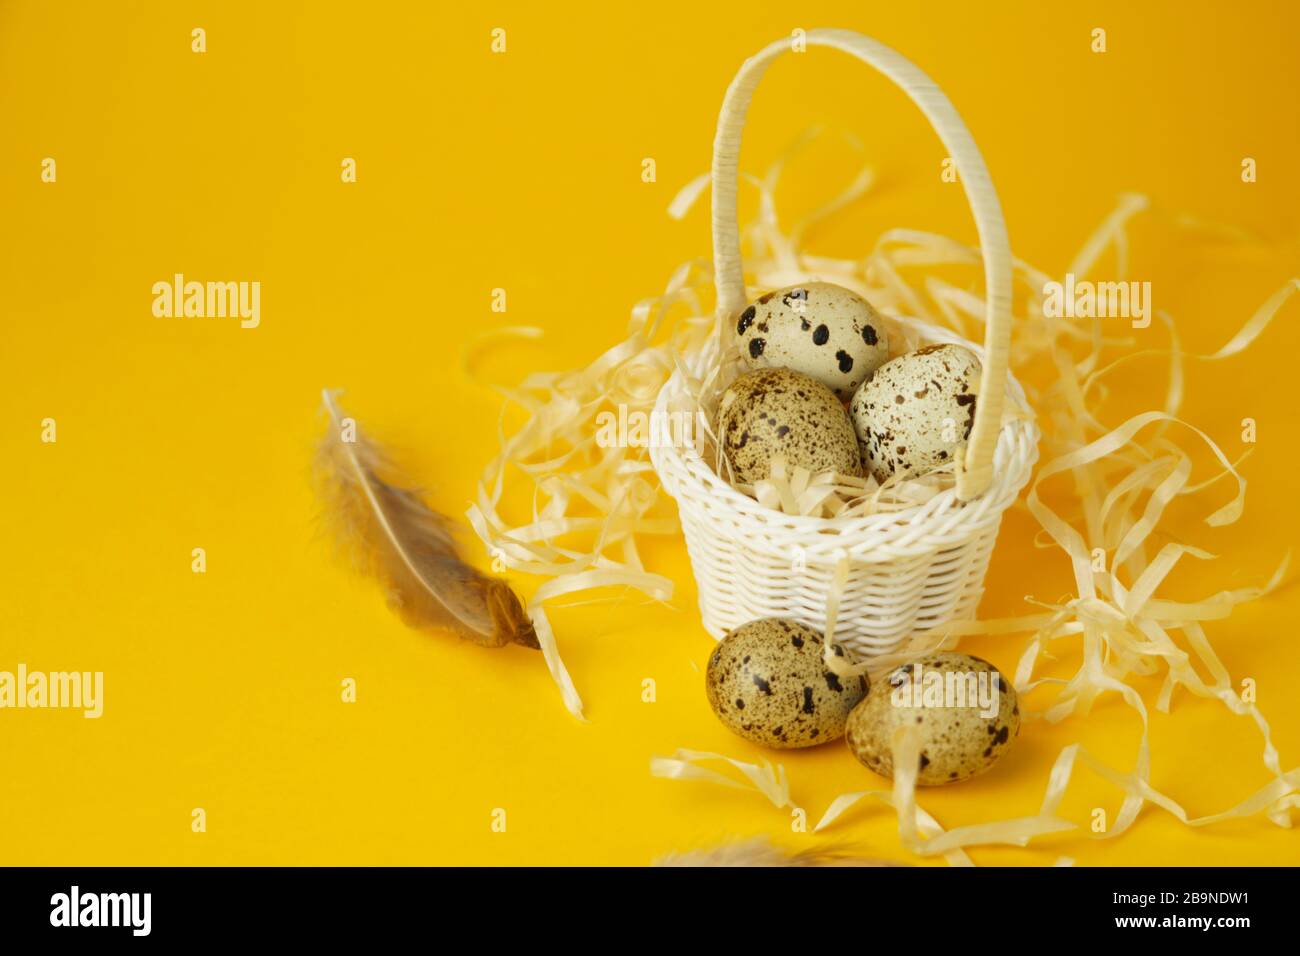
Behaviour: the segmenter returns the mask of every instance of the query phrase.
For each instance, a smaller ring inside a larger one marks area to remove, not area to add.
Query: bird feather
[[[730,841],[711,848],[666,854],[655,862],[656,867],[784,867],[802,868],[823,867],[886,867],[899,865],[883,860],[859,856],[844,847],[830,845],[791,851],[778,847],[762,836],[745,840]]]
[[[498,647],[513,643],[539,649],[538,637],[516,593],[501,579],[490,577],[464,562],[457,549],[451,520],[427,507],[416,490],[384,480],[380,475],[396,476],[382,448],[361,434],[354,421],[343,416],[330,390],[322,392],[329,424],[316,456],[315,475],[327,525],[331,527],[340,546],[363,569],[385,585],[391,606],[409,626],[450,631],[481,646]]]

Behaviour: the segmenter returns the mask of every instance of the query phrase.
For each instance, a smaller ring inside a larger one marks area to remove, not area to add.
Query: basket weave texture
[[[697,587],[704,626],[716,639],[747,621],[772,617],[790,618],[824,632],[829,596],[838,571],[844,579],[836,623],[836,639],[860,660],[895,650],[909,635],[952,621],[973,618],[983,591],[983,582],[1003,514],[1029,479],[1037,456],[1038,428],[1031,419],[1015,419],[1003,426],[994,455],[992,485],[976,499],[962,503],[954,486],[939,493],[924,504],[903,511],[840,519],[792,516],[767,507],[733,488],[693,449],[667,445],[651,447],[652,459],[664,488],[676,501]],[[961,344],[980,355],[983,349],[942,328],[919,323],[914,326],[924,342]],[[655,415],[662,420],[687,385],[679,372],[661,389]],[[716,350],[708,347],[686,364],[697,377],[716,360]],[[1018,410],[1026,406],[1020,384],[1008,378],[1009,404]]]

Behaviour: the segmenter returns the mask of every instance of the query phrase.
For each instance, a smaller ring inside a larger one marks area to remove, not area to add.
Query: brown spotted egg
[[[772,460],[781,457],[791,467],[803,467],[815,474],[831,471],[856,477],[862,474],[860,451],[852,422],[838,399],[825,385],[805,375],[783,368],[772,368],[742,374],[724,392],[719,402],[716,433],[737,480],[749,484],[769,477]]]
[[[785,367],[811,376],[829,387],[844,401],[849,400],[858,386],[889,357],[887,334],[881,317],[865,299],[848,289],[826,282],[812,282],[764,294],[741,313],[736,327],[744,359],[750,368]]]
[[[917,477],[949,463],[963,453],[973,424],[982,366],[972,351],[957,345],[932,345],[895,358],[878,369],[872,378],[858,389],[849,407],[867,471],[881,482],[896,474],[904,478]]]
[[[739,736],[766,746],[783,749],[813,746],[842,737],[849,714],[867,692],[869,684],[865,677],[838,677],[823,665],[823,636],[805,625],[782,619],[762,619],[734,628],[717,646],[709,659],[706,676],[706,689],[710,705],[722,723]]]
[[[893,777],[892,737],[898,726],[913,725],[919,733],[921,746],[917,782],[921,785],[939,785],[963,780],[988,770],[1008,749],[1020,729],[1020,712],[1016,690],[991,663],[970,655],[947,652],[931,654],[894,670],[887,679],[878,680],[867,697],[853,711],[848,720],[846,739],[849,749],[862,764],[882,776]]]

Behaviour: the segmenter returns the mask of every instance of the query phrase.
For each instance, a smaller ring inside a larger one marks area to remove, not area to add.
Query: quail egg
[[[735,628],[718,644],[707,663],[706,686],[709,703],[721,722],[739,736],[769,747],[785,749],[813,746],[842,737],[849,714],[869,690],[866,677],[839,677],[824,667],[822,636],[804,624],[782,619],[760,619]]]
[[[842,405],[827,386],[803,374],[782,368],[770,368],[742,374],[725,390],[719,402],[716,433],[737,480],[749,484],[769,477],[772,460],[783,457],[788,466],[805,468],[815,474],[831,471],[844,475],[859,476],[862,472],[860,451],[852,423]]]
[[[812,282],[764,294],[742,312],[736,326],[744,359],[750,368],[783,367],[811,376],[831,388],[841,400],[848,401],[857,387],[888,359],[888,339],[882,318],[864,298],[845,288],[827,282]]]
[[[892,735],[897,727],[914,724],[921,737],[920,763],[917,781],[919,785],[939,785],[963,780],[988,770],[1006,752],[1018,733],[1021,719],[1016,690],[991,663],[970,655],[948,652],[931,654],[894,670],[887,679],[879,680],[849,717],[846,738],[849,749],[860,762],[881,776],[893,777]]]
[[[963,452],[973,424],[982,366],[972,351],[957,345],[937,344],[898,357],[881,366],[872,377],[858,388],[849,407],[867,471],[882,483],[893,474],[905,478],[920,476],[954,460]]]

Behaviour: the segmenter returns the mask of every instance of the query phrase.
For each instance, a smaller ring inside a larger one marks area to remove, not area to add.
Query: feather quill
[[[750,839],[729,842],[707,849],[669,853],[655,862],[656,867],[780,867],[803,868],[826,867],[887,867],[900,865],[888,861],[858,856],[841,847],[827,846],[796,851],[788,851],[778,847],[762,836]]]
[[[385,585],[392,608],[412,627],[450,631],[481,646],[498,647],[511,643],[539,649],[538,637],[516,593],[503,581],[486,575],[464,562],[458,553],[449,519],[427,507],[415,490],[390,483],[378,476],[393,473],[381,448],[362,435],[350,419],[345,420],[330,390],[322,392],[329,423],[316,455],[315,475],[326,519],[342,549],[363,569]]]

